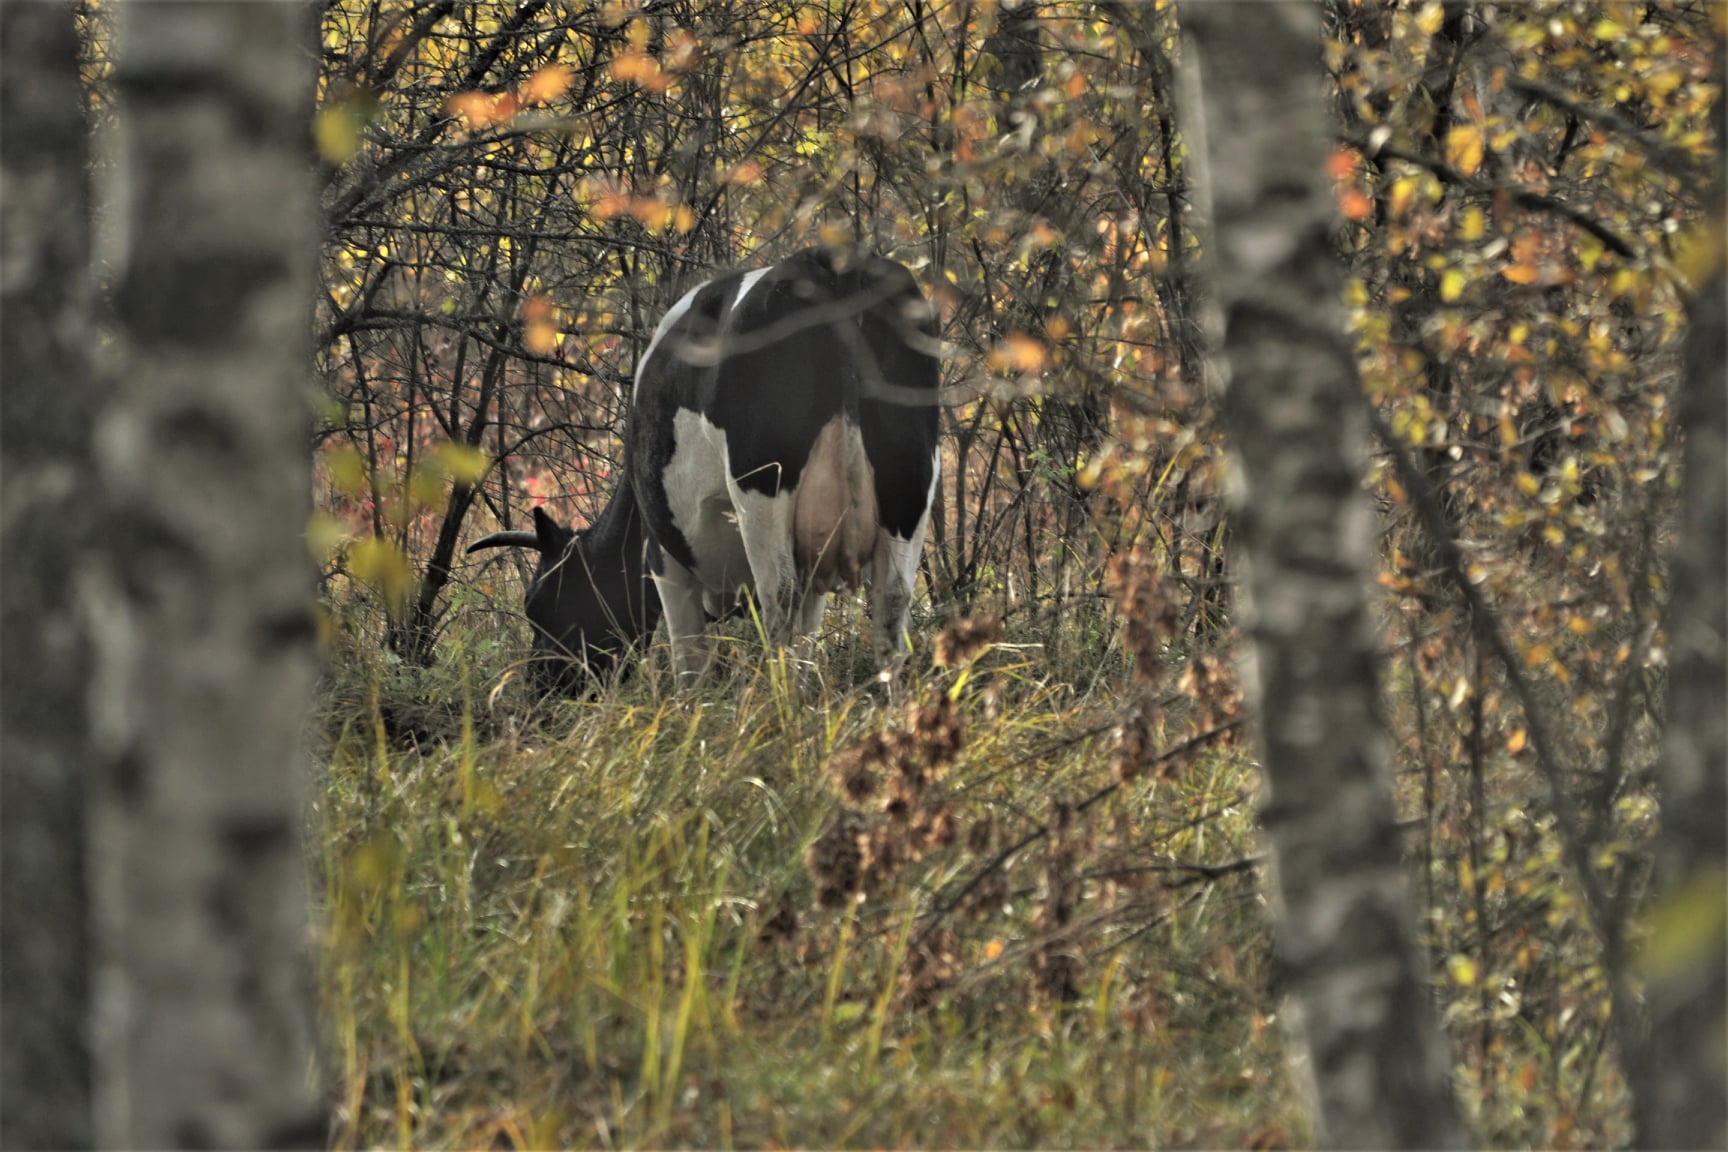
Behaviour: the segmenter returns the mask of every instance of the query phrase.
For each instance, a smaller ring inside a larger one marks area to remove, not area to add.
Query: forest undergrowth
[[[464,589],[440,665],[418,669],[351,640],[337,643],[321,718],[322,781],[313,813],[320,999],[340,1147],[779,1146],[1301,1146],[1310,1138],[1300,1078],[1288,1063],[1255,813],[1257,787],[1227,636],[1178,635],[1146,569],[1119,564],[1113,581],[1136,626],[1083,628],[1065,660],[991,617],[925,618],[909,672],[890,689],[873,676],[861,604],[833,611],[818,642],[768,657],[747,623],[727,627],[714,675],[691,695],[674,694],[662,641],[629,675],[585,699],[543,698],[523,684],[521,642],[509,621],[512,581]],[[1530,774],[1501,763],[1487,778],[1401,776],[1400,806],[1461,1096],[1475,1129],[1495,1143],[1597,1147],[1625,1137],[1627,1100],[1606,1032],[1606,990]],[[1510,926],[1479,940],[1485,920]]]
[[[489,622],[451,636],[452,657],[432,671],[353,651],[335,661],[322,723],[328,768],[315,811],[321,1000],[338,1098],[337,1146],[1279,1146],[1304,1140],[1303,1110],[1283,1063],[1252,814],[1255,775],[1233,716],[1207,715],[1177,692],[1123,720],[1132,662],[1116,639],[1052,668],[1041,646],[972,619],[925,637],[904,681],[890,690],[871,677],[860,605],[833,612],[819,644],[766,658],[745,625],[731,628],[721,669],[695,694],[674,695],[666,668],[647,668],[585,701],[535,697],[512,671],[517,639]],[[1185,668],[1178,661],[1140,679],[1173,687]]]

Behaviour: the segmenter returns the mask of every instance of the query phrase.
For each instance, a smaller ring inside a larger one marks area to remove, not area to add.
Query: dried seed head
[[[1003,638],[1000,618],[988,616],[965,617],[954,621],[937,637],[934,658],[937,667],[955,667],[968,663],[979,655],[989,646]]]
[[[933,932],[925,942],[909,950],[902,971],[902,988],[899,1005],[905,1009],[917,1010],[930,1007],[960,969],[957,938],[951,929],[944,928]]]
[[[863,849],[861,885],[863,892],[878,893],[886,890],[894,877],[906,860],[905,842],[901,830],[883,824],[861,839]]]
[[[928,851],[945,849],[952,846],[958,835],[956,821],[951,810],[946,807],[933,807],[928,805],[920,808],[913,820],[909,835],[910,845],[916,855],[920,857]]]
[[[856,745],[833,754],[830,758],[827,767],[836,789],[849,804],[860,806],[868,802],[880,789],[881,779],[877,769],[881,762],[879,737],[872,736]]]
[[[1048,1000],[1065,1003],[1070,1003],[1079,999],[1080,993],[1078,984],[1079,960],[1072,952],[1052,947],[1043,947],[1034,952],[1032,963],[1035,986]]]
[[[953,764],[964,742],[964,728],[957,709],[952,700],[942,694],[935,702],[912,710],[909,720],[910,735],[915,746],[923,752],[923,763],[934,773]]]
[[[917,806],[918,794],[921,784],[909,780],[904,774],[893,778],[888,788],[883,805],[883,811],[892,823],[901,824],[910,820]]]
[[[996,834],[995,821],[987,811],[973,823],[967,832],[967,849],[970,854],[981,857],[989,853],[994,846]]]
[[[1161,649],[1173,640],[1181,624],[1175,597],[1170,594],[1164,576],[1142,552],[1135,550],[1112,558],[1108,570],[1114,596],[1124,618],[1124,644],[1135,662],[1135,682],[1148,687],[1154,681]]]
[[[864,855],[861,839],[865,829],[863,818],[857,813],[843,809],[837,812],[828,826],[807,850],[805,864],[815,884],[818,906],[826,908],[836,908],[857,894],[861,885]]]
[[[1156,761],[1157,747],[1156,728],[1162,719],[1161,710],[1153,701],[1143,698],[1138,701],[1131,714],[1117,727],[1111,754],[1111,768],[1116,779],[1124,784],[1142,777]]]
[[[758,933],[758,940],[766,945],[791,939],[797,934],[798,920],[790,892],[782,892],[776,903],[774,913],[762,923]]]
[[[1010,890],[1009,878],[1004,868],[996,867],[981,875],[969,890],[959,909],[960,913],[969,919],[980,920],[1001,912],[1008,901]]]
[[[1198,724],[1203,729],[1216,728],[1239,717],[1243,707],[1243,695],[1241,685],[1230,662],[1216,653],[1204,652],[1192,657],[1177,684],[1181,691],[1193,697],[1198,709]]]

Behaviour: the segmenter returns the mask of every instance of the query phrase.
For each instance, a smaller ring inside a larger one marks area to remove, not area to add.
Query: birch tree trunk
[[[1645,1079],[1655,1099],[1639,1111],[1650,1118],[1651,1131],[1638,1133],[1641,1146],[1679,1149],[1728,1147],[1728,948],[1723,919],[1728,895],[1728,719],[1723,707],[1728,691],[1728,445],[1728,282],[1720,269],[1692,303],[1680,419],[1685,435],[1679,531],[1671,570],[1671,598],[1668,608],[1669,690],[1662,764],[1662,830],[1657,863],[1667,941],[1652,947],[1650,1001],[1655,1074]]]
[[[66,3],[11,3],[0,7],[0,231],[3,241],[0,347],[0,551],[6,566],[0,585],[0,1101],[0,1148],[85,1148],[91,1143],[89,1055],[84,1032],[89,995],[84,772],[90,749],[85,705],[90,649],[69,576],[89,539],[92,521],[78,497],[91,472],[90,424],[102,401],[88,361],[90,302],[86,129],[72,8]]]
[[[1199,66],[1203,120],[1190,126],[1190,147],[1204,156],[1212,179],[1214,275],[1225,326],[1220,371],[1237,478],[1235,517],[1244,582],[1238,612],[1246,637],[1247,684],[1257,715],[1264,777],[1263,822],[1273,850],[1278,951],[1298,1037],[1304,1039],[1319,1107],[1319,1141],[1329,1146],[1369,1148],[1459,1147],[1464,1143],[1449,1086],[1449,1063],[1430,1001],[1425,957],[1416,934],[1389,790],[1389,738],[1379,707],[1379,642],[1365,603],[1375,522],[1361,488],[1367,420],[1361,387],[1338,305],[1343,271],[1329,233],[1335,209],[1324,173],[1331,135],[1324,111],[1318,9],[1312,4],[1187,0],[1181,9],[1187,67]]]
[[[310,150],[313,8],[300,3],[180,3],[121,4],[116,86],[120,139],[110,203],[115,337],[109,369],[119,387],[97,431],[105,550],[87,593],[95,619],[98,774],[94,784],[93,885],[99,953],[95,1029],[96,1139],[117,1147],[321,1147],[325,1128],[310,1076],[313,1041],[306,891],[301,851],[303,761],[298,741],[313,682],[310,560],[303,538],[309,507],[310,306],[317,239]]]

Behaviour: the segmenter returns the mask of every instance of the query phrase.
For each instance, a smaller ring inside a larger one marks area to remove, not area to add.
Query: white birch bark
[[[0,376],[0,550],[5,562],[0,585],[0,1148],[76,1148],[90,1145],[90,1066],[84,1028],[88,1007],[88,900],[85,873],[85,771],[90,749],[84,699],[91,656],[69,576],[87,545],[93,523],[79,497],[91,471],[90,423],[102,400],[91,371],[87,146],[72,7],[67,3],[14,3],[0,6]]]
[[[1263,823],[1273,851],[1278,956],[1318,1102],[1321,1144],[1357,1148],[1459,1147],[1464,1141],[1449,1086],[1449,1063],[1430,1000],[1424,952],[1417,937],[1390,797],[1389,740],[1379,705],[1380,645],[1366,603],[1375,522],[1361,487],[1367,429],[1365,403],[1338,302],[1344,273],[1329,233],[1335,211],[1325,172],[1331,134],[1324,110],[1318,7],[1310,3],[1188,1],[1180,7],[1186,67],[1199,66],[1202,118],[1190,127],[1189,146],[1205,156],[1211,178],[1213,270],[1225,327],[1220,362],[1226,425],[1235,461],[1235,520],[1250,700],[1255,709],[1264,778]]]
[[[1653,950],[1649,996],[1654,1074],[1642,1080],[1653,1099],[1639,1109],[1650,1129],[1638,1133],[1640,1145],[1662,1149],[1728,1148],[1728,943],[1721,925],[1728,899],[1728,682],[1728,313],[1728,283],[1720,269],[1692,303],[1679,417],[1684,433],[1680,515],[1671,571],[1671,597],[1668,607],[1669,689],[1661,771],[1662,831],[1658,851],[1659,908],[1665,907],[1672,934],[1693,935],[1676,917],[1716,925],[1715,931],[1678,947],[1670,940]]]
[[[97,431],[106,555],[83,591],[94,617],[96,735],[102,749],[96,790],[93,887],[100,954],[95,1023],[97,1141],[108,1146],[253,1148],[322,1145],[325,1131],[311,1077],[313,1037],[302,826],[300,731],[313,682],[310,560],[303,538],[309,507],[310,306],[317,239],[310,141],[313,9],[302,3],[122,3],[115,83],[120,125],[103,252],[114,276],[115,340],[105,366],[118,390]]]

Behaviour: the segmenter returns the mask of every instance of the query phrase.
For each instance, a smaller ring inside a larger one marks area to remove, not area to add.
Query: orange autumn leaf
[[[517,98],[508,93],[492,94],[480,91],[468,91],[451,96],[446,105],[448,111],[463,118],[471,130],[484,128],[507,122],[514,117],[519,109]]]
[[[523,335],[523,345],[526,350],[535,355],[544,357],[552,354],[557,348],[559,333],[557,327],[549,321],[539,321],[526,324]]]
[[[1039,341],[1022,333],[1011,333],[995,348],[990,351],[986,358],[987,365],[993,372],[1006,373],[1010,371],[1026,374],[1035,373],[1043,367],[1047,354],[1045,346]]]
[[[1523,285],[1535,283],[1539,278],[1539,272],[1535,267],[1528,264],[1517,264],[1502,270],[1501,275],[1507,280],[1513,283]]]
[[[737,186],[746,186],[758,184],[764,179],[765,173],[761,164],[753,160],[745,160],[728,171],[723,179],[726,184]]]
[[[1341,147],[1333,149],[1329,156],[1326,165],[1327,174],[1335,181],[1345,180],[1354,175],[1357,165],[1357,153],[1352,149]]]
[[[618,56],[608,64],[608,72],[616,80],[633,83],[647,91],[654,93],[664,93],[670,86],[671,80],[664,72],[659,61],[645,52],[633,51]]]
[[[559,335],[550,298],[544,295],[532,295],[523,302],[522,313],[524,322],[523,345],[529,352],[541,356],[551,355],[556,349]]]
[[[537,69],[520,88],[522,102],[529,104],[545,104],[567,93],[574,83],[575,73],[569,66],[562,64],[553,64]]]

